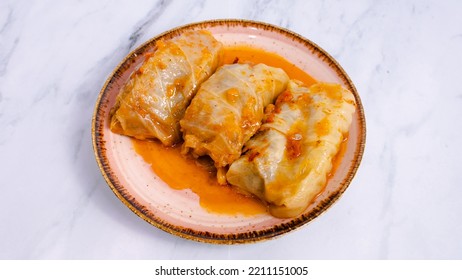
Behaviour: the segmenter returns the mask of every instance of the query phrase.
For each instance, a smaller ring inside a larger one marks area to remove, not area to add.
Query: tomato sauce
[[[180,143],[174,147],[165,147],[158,141],[143,141],[132,139],[133,145],[135,150],[146,162],[150,164],[153,171],[167,184],[172,188],[180,190],[185,189],[189,189],[198,195],[200,205],[210,212],[231,215],[239,214],[246,215],[253,215],[266,212],[267,208],[265,204],[253,196],[248,196],[241,193],[232,187],[219,185],[216,179],[216,171],[211,162],[206,160],[199,160],[184,156],[180,154]],[[302,81],[305,85],[309,86],[317,82],[316,80],[293,64],[278,55],[261,50],[245,46],[226,47],[223,60],[223,64],[237,63],[248,63],[253,64],[264,63],[270,66],[282,68],[288,74],[291,79],[296,79]],[[344,141],[339,153],[334,160],[332,174],[338,166],[340,162],[346,146]]]

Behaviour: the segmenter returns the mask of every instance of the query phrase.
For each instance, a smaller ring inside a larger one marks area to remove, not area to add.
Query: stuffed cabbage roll
[[[139,69],[134,72],[127,83],[121,90],[117,98],[116,104],[111,113],[111,122],[110,127],[113,132],[134,137],[140,139],[158,138],[164,145],[170,146],[180,141],[181,137],[179,122],[183,117],[186,109],[197,90],[199,84],[205,80],[216,70],[222,55],[222,45],[208,31],[189,31],[169,40],[157,42],[155,51],[146,55],[146,59]]]
[[[246,64],[230,64],[221,67],[205,82],[201,86],[198,92],[187,109],[184,118],[180,121],[184,140],[182,151],[185,155],[189,150],[195,156],[209,155],[213,160],[218,171],[218,182],[226,183],[224,167],[240,157],[243,144],[254,135],[260,126],[264,115],[264,108],[273,101],[286,87],[289,79],[286,73],[281,69],[259,64],[253,66]]]
[[[266,110],[265,121],[256,135],[245,144],[244,150],[245,154],[232,163],[226,175],[228,182],[245,192],[252,193],[268,203],[271,214],[282,218],[296,216],[306,209],[309,204],[323,189],[332,166],[332,160],[339,150],[340,145],[349,129],[355,109],[355,100],[353,94],[349,91],[336,84],[318,83],[308,88],[295,81],[290,81],[287,90],[278,97],[275,105],[269,105]]]

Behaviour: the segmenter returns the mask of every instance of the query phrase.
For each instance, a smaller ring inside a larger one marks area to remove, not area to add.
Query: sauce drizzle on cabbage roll
[[[317,83],[308,88],[295,81],[290,81],[287,90],[278,97],[275,105],[269,105],[266,109],[265,122],[256,135],[245,144],[244,150],[245,154],[232,163],[226,175],[228,182],[241,190],[255,195],[268,203],[271,214],[277,217],[285,218],[296,216],[303,212],[309,204],[323,189],[326,183],[327,177],[332,168],[332,161],[338,152],[344,136],[348,132],[355,109],[355,100],[352,93],[337,84]]]
[[[240,157],[243,146],[257,131],[264,116],[264,108],[273,101],[286,87],[289,79],[286,73],[281,69],[268,66],[264,64],[258,64],[254,66],[246,64],[231,64],[222,66],[202,85],[186,111],[184,118],[180,122],[184,140],[182,152],[187,153],[191,151],[194,156],[209,155],[216,164],[218,181],[222,184],[226,183],[224,168]]]

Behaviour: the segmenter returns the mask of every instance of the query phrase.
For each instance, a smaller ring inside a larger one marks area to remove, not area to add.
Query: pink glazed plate
[[[310,41],[288,30],[264,23],[242,20],[213,20],[182,26],[166,32],[148,41],[129,54],[116,68],[104,85],[97,101],[92,123],[92,138],[96,160],[107,183],[118,198],[137,215],[149,223],[169,233],[191,240],[219,244],[231,244],[255,242],[269,239],[286,233],[308,223],[324,212],[338,200],[351,182],[360,163],[364,149],[366,132],[364,111],[357,91],[349,77],[336,61],[326,52]],[[276,53],[306,72],[318,81],[339,83],[347,88],[355,95],[357,107],[354,114],[344,155],[335,172],[328,182],[325,189],[305,211],[302,215],[289,219],[278,219],[266,213],[251,216],[239,215],[227,215],[211,213],[200,206],[198,197],[190,190],[174,190],[154,174],[150,166],[135,151],[130,138],[113,133],[109,130],[109,113],[115,102],[117,94],[137,66],[143,62],[143,54],[154,49],[157,40],[172,38],[187,30],[208,29],[214,36],[226,46],[245,45]]]

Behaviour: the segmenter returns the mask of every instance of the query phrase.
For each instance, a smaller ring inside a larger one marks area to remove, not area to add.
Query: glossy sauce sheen
[[[254,64],[263,63],[269,66],[276,67],[283,69],[288,75],[292,79],[296,79],[303,82],[307,87],[317,82],[315,79],[293,64],[286,60],[282,57],[276,54],[272,53],[266,51],[245,46],[236,46],[234,47],[229,47],[225,49],[223,60],[223,64],[229,64],[237,62],[240,63],[245,63]]]
[[[172,188],[180,190],[189,189],[198,195],[201,206],[209,212],[232,215],[238,214],[247,215],[253,215],[267,212],[266,206],[258,199],[244,195],[238,192],[230,186],[222,186],[217,183],[216,178],[215,171],[206,164],[202,164],[194,159],[185,157],[180,154],[181,143],[172,148],[165,147],[158,141],[143,141],[132,139],[135,151],[149,164],[156,175]],[[290,62],[275,54],[245,46],[225,48],[223,60],[223,64],[238,63],[248,63],[253,64],[264,63],[270,66],[282,68],[288,74],[291,79],[296,79],[301,81],[307,86],[313,85],[317,81]],[[332,171],[328,178],[330,178],[335,171],[339,164],[346,147],[346,141],[343,141],[338,154],[334,159]]]
[[[135,151],[142,156],[145,161],[150,164],[153,171],[167,184],[172,188],[180,190],[185,189],[189,189],[199,196],[201,206],[211,212],[225,214],[235,214],[252,215],[266,212],[266,206],[254,198],[243,195],[235,191],[232,187],[219,185],[216,179],[216,174],[212,164],[202,163],[192,158],[186,158],[180,154],[181,144],[178,144],[174,147],[165,147],[158,141],[145,141],[133,139]]]

